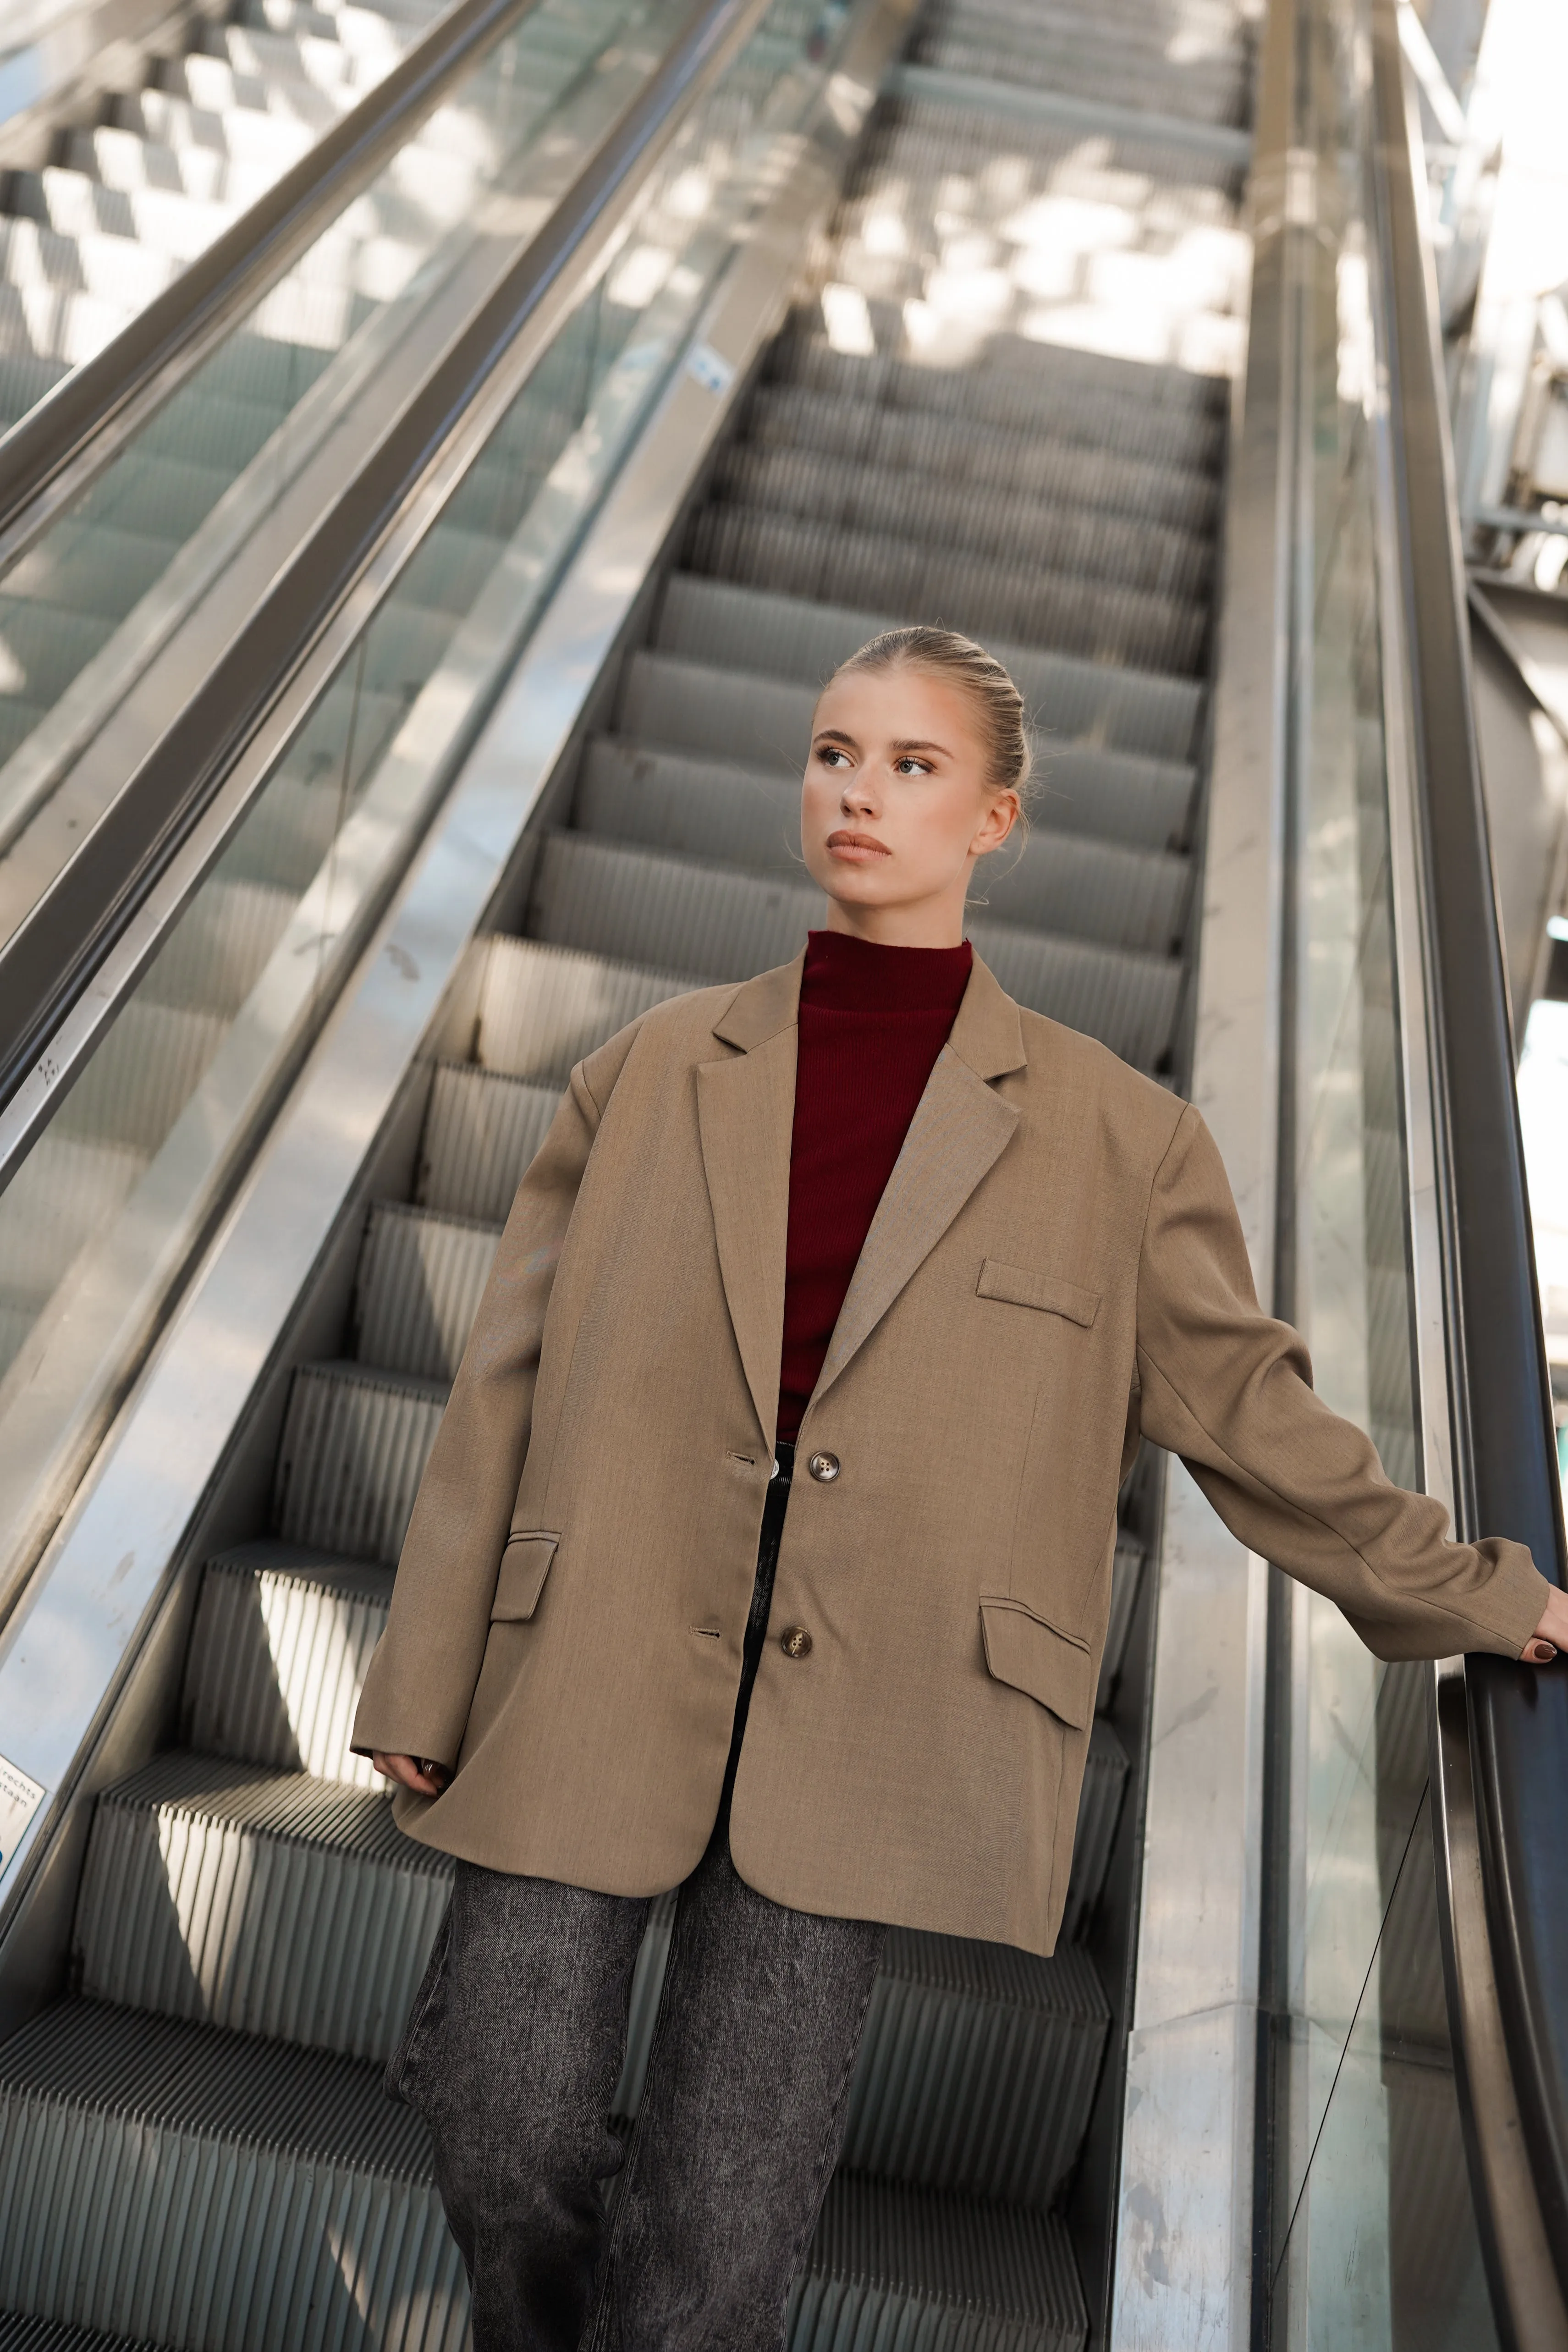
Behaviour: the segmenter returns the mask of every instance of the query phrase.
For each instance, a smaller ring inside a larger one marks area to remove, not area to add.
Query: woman
[[[402,1826],[459,1859],[453,1908],[390,2076],[432,2123],[442,2195],[472,2275],[478,2352],[583,2345],[723,2352],[781,2344],[786,2296],[832,2169],[884,1922],[1051,1949],[1063,1904],[1109,1597],[1118,1488],[1143,1434],[1179,1453],[1239,1538],[1334,1599],[1375,1652],[1393,1659],[1480,1649],[1544,1660],[1568,1634],[1568,1607],[1517,1543],[1449,1544],[1439,1507],[1391,1486],[1366,1439],[1315,1399],[1300,1339],[1260,1311],[1223,1168],[1197,1114],[1092,1041],[1013,1004],[962,940],[972,870],[1018,824],[1029,763],[1020,698],[999,664],[949,632],[915,627],[881,636],[839,670],[821,698],[801,803],[804,862],[829,898],[828,927],[789,967],[661,1003],[581,1063],[517,1197],[419,1497],[354,1737],[395,1782]],[[625,2159],[606,2122],[624,2039],[628,1979],[653,1894],[682,1886],[669,1977],[641,2112]],[[601,2187],[622,2172],[608,2232]]]

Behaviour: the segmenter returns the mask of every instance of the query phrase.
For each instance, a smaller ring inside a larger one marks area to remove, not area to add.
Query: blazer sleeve
[[[1236,1208],[1218,1150],[1197,1112],[1185,1109],[1153,1184],[1139,1273],[1137,1355],[1144,1433],[1181,1457],[1225,1523],[1244,1544],[1336,1603],[1370,1650],[1385,1660],[1427,1658],[1482,1650],[1517,1657],[1539,1623],[1550,1588],[1522,1544],[1492,1538],[1475,1545],[1448,1541],[1447,1514],[1434,1499],[1407,1493],[1390,1483],[1368,1438],[1314,1395],[1308,1353],[1297,1332],[1260,1311]]]
[[[457,1758],[485,1652],[498,1571],[529,1442],[535,1386],[553,1282],[605,1099],[632,1041],[629,1030],[575,1068],[551,1125],[518,1188],[420,1487],[398,1565],[387,1628],[371,1662],[355,1717],[351,1744],[356,1752],[404,1753],[453,1765]]]

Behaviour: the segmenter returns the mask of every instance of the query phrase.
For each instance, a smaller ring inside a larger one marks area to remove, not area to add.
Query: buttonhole
[[[729,1458],[748,1466],[755,1466],[756,1457],[738,1453],[732,1453]]]
[[[721,1639],[721,1629],[700,1626],[695,1626],[690,1630],[701,1636],[716,1640]]]

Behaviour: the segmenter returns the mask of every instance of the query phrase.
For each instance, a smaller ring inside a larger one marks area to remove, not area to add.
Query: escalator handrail
[[[1567,1583],[1563,1512],[1514,1072],[1515,1053],[1471,690],[1466,589],[1421,167],[1392,0],[1376,0],[1374,49],[1376,168],[1386,299],[1390,410],[1406,638],[1412,655],[1413,754],[1427,905],[1429,1008],[1438,1116],[1456,1520],[1460,1536],[1501,1535],[1524,1542],[1556,1584]],[[1568,2297],[1568,1843],[1563,1833],[1563,1790],[1568,1790],[1568,1672],[1562,1664],[1544,1673],[1495,1656],[1466,1660],[1470,1753],[1490,1951],[1515,2101],[1544,2232]]]
[[[540,0],[457,0],[382,80],[96,354],[70,371],[0,438],[0,563],[11,560],[54,511],[39,511],[44,493],[68,480],[73,495],[140,421],[149,395],[164,399],[237,319],[245,315],[319,237],[324,226],[375,178],[452,88],[500,37],[540,5]]]
[[[768,0],[697,0],[679,37],[583,164],[574,183],[422,382],[361,469],[277,572],[240,632],[0,950],[0,1109],[10,1104],[48,1056],[51,1041],[219,789],[236,758],[350,593],[506,352],[559,300],[568,299],[612,225],[686,114],[764,13]],[[26,1129],[18,1127],[0,1173],[3,1185],[29,1146]]]

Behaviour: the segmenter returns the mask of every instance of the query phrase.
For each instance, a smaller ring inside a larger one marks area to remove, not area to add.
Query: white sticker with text
[[[727,392],[734,380],[736,371],[734,365],[705,341],[695,345],[686,360],[687,372],[705,388],[719,397]]]
[[[47,1790],[0,1755],[0,1873],[4,1872],[13,1857],[29,1824],[47,1793]]]

